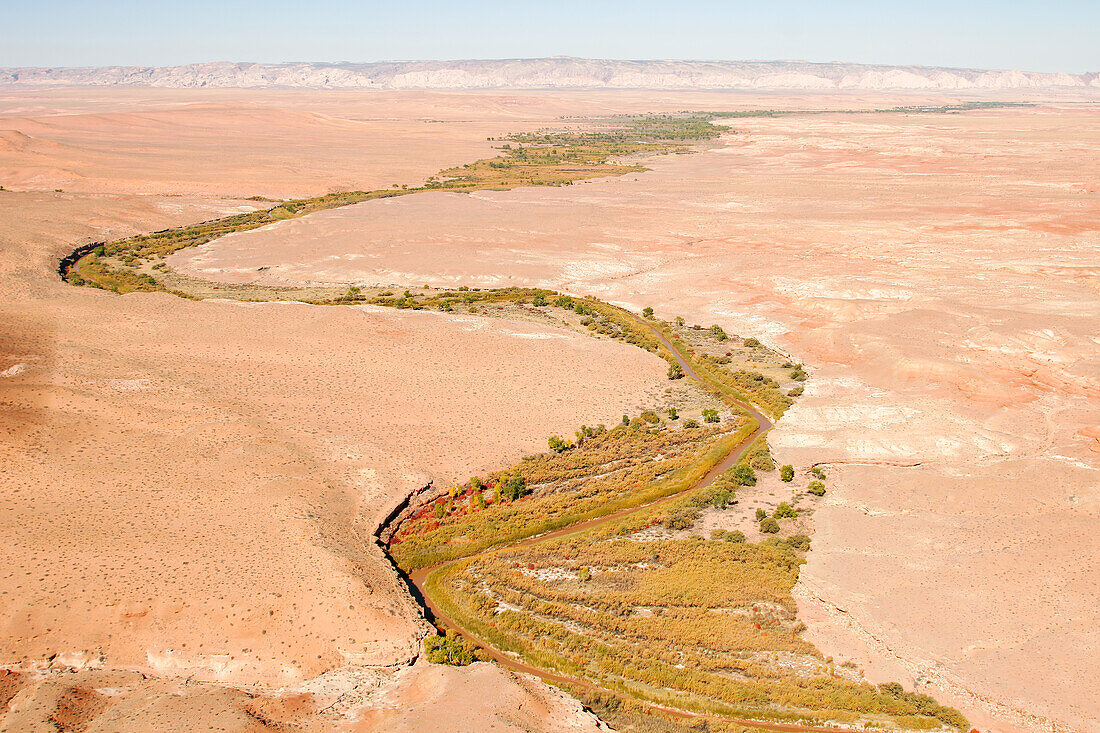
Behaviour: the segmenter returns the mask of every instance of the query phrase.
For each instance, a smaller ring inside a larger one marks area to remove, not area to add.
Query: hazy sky
[[[151,0],[0,0],[0,66],[165,65],[205,61],[353,61],[535,57],[560,55],[636,59],[790,59],[1081,72],[1100,70],[1100,0],[1029,2],[1006,0],[985,2],[928,0],[829,0],[777,2],[562,0],[500,2],[335,0],[307,2],[237,0],[173,2]]]

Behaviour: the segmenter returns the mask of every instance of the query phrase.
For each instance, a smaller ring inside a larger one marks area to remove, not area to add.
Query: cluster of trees
[[[455,666],[465,666],[471,664],[474,660],[474,656],[468,647],[460,641],[452,637],[436,634],[425,638],[424,643],[425,652],[430,663],[445,664]]]

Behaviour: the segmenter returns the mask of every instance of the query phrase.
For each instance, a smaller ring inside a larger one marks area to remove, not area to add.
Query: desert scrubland
[[[259,205],[248,196],[280,197],[418,183],[439,170],[493,154],[489,137],[553,125],[559,117],[690,109],[851,108],[944,102],[936,96],[602,92],[278,92],[82,89],[5,91],[0,100],[0,201],[3,451],[0,663],[13,666],[7,727],[39,725],[63,708],[110,727],[110,714],[154,722],[193,698],[187,713],[240,729],[293,720],[320,727],[342,718],[368,729],[411,729],[431,718],[471,730],[595,725],[571,700],[497,668],[405,667],[425,626],[371,535],[403,495],[428,483],[457,481],[545,448],[545,436],[635,413],[666,384],[664,362],[637,349],[527,322],[351,307],[185,301],[166,294],[117,295],[66,286],[55,275],[56,260],[76,245],[206,219]],[[171,256],[172,268],[207,280],[265,284],[539,285],[753,335],[805,362],[812,379],[770,438],[780,463],[828,463],[832,488],[814,513],[814,545],[795,591],[810,641],[838,660],[854,660],[875,681],[898,679],[959,707],[978,727],[1000,730],[1096,729],[1098,541],[1095,532],[1100,488],[1100,318],[1098,314],[1100,110],[1089,99],[1016,94],[1038,106],[957,114],[818,115],[728,120],[732,132],[695,153],[643,161],[652,171],[562,187],[465,194],[431,192],[365,203],[234,235]]]

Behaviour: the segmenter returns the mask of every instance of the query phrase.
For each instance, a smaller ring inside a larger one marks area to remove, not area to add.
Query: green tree
[[[710,327],[710,333],[717,338],[718,341],[723,342],[729,338],[720,325],[716,324]]]
[[[653,308],[648,306],[643,309],[643,313],[644,317],[648,318],[652,318],[654,314]]]
[[[544,294],[540,293],[535,295],[532,302],[533,306],[538,307],[547,306],[547,299]]]
[[[473,662],[473,656],[463,643],[456,639],[436,634],[425,639],[424,643],[428,661],[435,664],[446,664],[456,666],[466,666]]]
[[[676,380],[684,377],[684,372],[681,366],[677,363],[670,364],[667,374],[669,380]]]
[[[815,480],[808,485],[808,492],[816,496],[823,496],[825,493],[825,483]]]
[[[470,486],[473,491],[480,491],[483,487],[481,480],[477,476],[473,476],[470,480]]]
[[[788,483],[792,481],[794,477],[794,470],[792,465],[788,464],[782,466],[780,470],[780,476],[781,480]]]
[[[572,443],[556,435],[551,435],[548,439],[548,444],[551,450],[557,453],[561,453],[572,447]]]
[[[515,473],[508,477],[503,483],[502,496],[510,501],[514,501],[522,497],[528,492],[525,479],[520,473]]]
[[[707,408],[702,411],[702,415],[704,422],[709,423],[719,423],[719,416],[717,410],[711,408]]]

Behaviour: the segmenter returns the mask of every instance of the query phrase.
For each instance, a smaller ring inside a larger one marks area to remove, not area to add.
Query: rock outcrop
[[[250,88],[364,88],[387,89],[572,88],[807,90],[918,90],[939,91],[1058,88],[1100,88],[1100,73],[1076,74],[906,66],[890,66],[790,61],[685,61],[667,60],[633,61],[559,57],[538,59],[343,63],[294,63],[272,64],[218,62],[168,67],[117,66],[80,68],[0,68],[0,85],[64,85]]]

